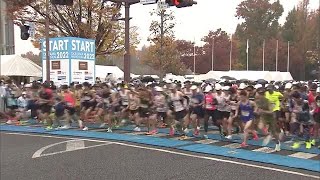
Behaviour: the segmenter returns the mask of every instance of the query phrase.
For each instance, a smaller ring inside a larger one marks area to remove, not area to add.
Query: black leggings
[[[208,132],[208,127],[209,123],[208,122],[210,117],[211,117],[214,125],[218,126],[217,120],[219,115],[218,116],[218,111],[216,110],[206,110],[205,114],[204,123],[204,128],[205,132]]]

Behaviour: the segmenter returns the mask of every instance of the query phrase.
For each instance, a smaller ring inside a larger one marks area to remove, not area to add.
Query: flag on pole
[[[250,52],[249,51],[249,39],[247,39],[247,44],[246,53]]]

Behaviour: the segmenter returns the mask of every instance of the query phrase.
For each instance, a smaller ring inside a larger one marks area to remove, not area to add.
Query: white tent
[[[96,73],[96,77],[99,77],[101,79],[107,78],[106,77],[110,72],[114,78],[119,79],[117,78],[122,78],[124,75],[124,73],[119,67],[115,66],[107,66],[97,65],[95,66],[96,70],[95,68]]]
[[[263,79],[268,81],[272,80],[272,75],[267,71],[230,71],[225,75],[236,78],[238,80],[242,79],[246,79],[254,81],[256,80]]]
[[[2,55],[0,56],[1,66],[1,75],[10,76],[18,76],[37,77],[42,77],[42,68],[30,60],[26,58],[24,58],[19,55]]]
[[[271,74],[273,82],[274,81],[283,81],[283,77],[281,73],[282,72],[276,71],[270,71],[269,73]]]
[[[285,81],[292,81],[293,79],[293,78],[290,72],[280,72],[281,76],[282,76],[282,80]]]

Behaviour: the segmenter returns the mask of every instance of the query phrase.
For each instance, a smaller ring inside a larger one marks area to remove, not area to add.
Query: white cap
[[[199,88],[195,85],[192,85],[190,89],[193,90],[197,90]]]
[[[215,86],[215,90],[219,90],[218,91],[222,89],[222,86],[220,84],[216,83]]]
[[[230,86],[225,86],[221,88],[223,89],[221,90],[228,91],[230,90]]]
[[[163,88],[162,87],[156,86],[155,89],[155,91],[159,92],[163,92]]]
[[[258,89],[264,87],[260,84],[256,84],[254,87],[254,89]]]
[[[31,84],[27,84],[23,87],[27,88],[31,88],[33,86]]]
[[[286,83],[285,85],[285,89],[291,89],[292,87],[292,83]]]
[[[207,92],[205,93],[212,91],[213,87],[212,89],[212,86],[208,85],[207,87],[206,85],[204,92]]]
[[[247,86],[245,83],[241,83],[238,88],[238,89],[242,90],[248,87]]]

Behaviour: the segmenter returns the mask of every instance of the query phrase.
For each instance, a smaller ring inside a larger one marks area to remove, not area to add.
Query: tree
[[[290,41],[292,48],[290,51],[290,57],[292,64],[295,64],[295,66],[291,66],[290,69],[296,79],[307,79],[311,78],[309,73],[305,72],[311,72],[317,64],[317,60],[319,55],[317,52],[319,48],[319,41],[320,15],[319,11],[310,11],[308,7],[310,1],[306,0],[301,0],[301,1],[297,8],[292,9],[289,13],[287,17],[286,21],[282,29],[281,34],[285,41]]]
[[[161,70],[161,74],[170,73],[183,75],[186,71],[186,67],[185,66],[180,60],[180,56],[178,51],[177,50],[177,44],[174,39],[169,37],[165,37],[164,40],[164,44],[162,48],[163,52],[164,52],[161,56],[161,60],[159,59],[161,51],[160,53],[159,49],[162,47],[160,47],[160,43],[157,43],[148,47],[147,48],[147,53],[142,56],[142,62],[147,65],[148,65],[156,70]]]
[[[24,54],[21,54],[22,57],[29,59],[33,62],[40,66],[42,66],[42,63],[40,58],[40,54],[36,55],[38,54],[35,54],[31,51],[28,52]]]
[[[278,0],[272,3],[268,0],[245,0],[240,3],[237,8],[236,16],[240,19],[244,20],[244,22],[238,25],[236,31],[236,38],[239,39],[240,45],[240,62],[244,64],[246,61],[246,43],[248,38],[250,43],[249,56],[249,60],[256,58],[256,53],[258,48],[262,46],[264,40],[272,38],[277,36],[279,29],[279,25],[278,21],[281,16],[283,12],[283,7]],[[258,68],[254,64],[250,62],[250,69]]]
[[[124,24],[121,22],[113,20],[120,17],[121,4],[110,3],[106,0],[85,0],[74,1],[73,6],[63,6],[50,4],[49,9],[49,16],[46,15],[45,0],[27,0],[23,1],[17,0],[7,0],[8,4],[8,11],[14,20],[19,24],[26,22],[31,22],[35,23],[35,28],[37,31],[35,35],[35,39],[33,42],[36,48],[39,46],[39,39],[45,37],[45,18],[48,18],[50,23],[50,37],[67,36],[95,39],[96,43],[96,55],[116,54],[116,53],[120,54],[124,52]],[[131,45],[134,46],[138,44],[136,28],[131,28]]]
[[[214,70],[229,70],[230,64],[231,39],[231,36],[229,35],[224,31],[220,28],[214,31],[209,31],[208,35],[203,37],[202,40],[206,43],[204,46],[204,52],[206,56],[205,56],[207,60],[206,67],[210,67],[210,71],[211,69],[211,65],[212,53],[213,55],[213,64]],[[236,41],[233,41],[232,44],[233,50],[232,54],[233,60],[234,60],[235,60],[236,52],[237,50],[235,44]]]
[[[178,54],[179,52],[180,61],[189,69],[193,72],[194,66],[194,57],[195,55],[196,67],[196,73],[201,73],[205,71],[206,71],[207,67],[204,67],[203,64],[203,57],[204,53],[203,51],[203,47],[195,46],[194,43],[195,42],[183,40],[176,40],[177,48]],[[195,48],[195,53],[194,51]]]
[[[151,33],[148,39],[152,45],[146,48],[146,54],[142,55],[141,59],[143,63],[148,65],[155,69],[160,71],[160,79],[162,79],[164,73],[168,73],[183,74],[186,69],[183,63],[181,63],[179,53],[177,50],[177,45],[175,41],[173,30],[175,26],[174,18],[175,19],[172,11],[164,10],[154,10],[150,13],[151,16],[160,17],[160,21],[158,20],[153,20],[151,24],[149,29]]]

